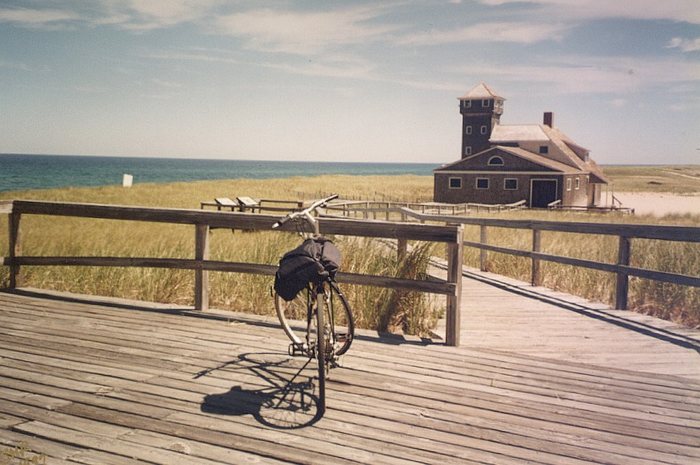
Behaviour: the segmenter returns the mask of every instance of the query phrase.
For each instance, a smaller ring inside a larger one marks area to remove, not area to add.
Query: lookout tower
[[[490,148],[489,141],[493,127],[499,123],[503,108],[504,99],[496,94],[488,87],[484,83],[480,83],[460,98],[460,112],[463,116],[461,157],[464,158]]]

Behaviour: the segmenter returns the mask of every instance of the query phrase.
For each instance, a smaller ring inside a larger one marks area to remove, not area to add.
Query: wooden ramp
[[[315,412],[314,366],[286,355],[287,341],[274,320],[252,317],[229,319],[191,316],[175,309],[112,301],[46,295],[38,292],[0,293],[0,451],[24,442],[30,450],[45,455],[49,464],[114,464],[369,463],[511,464],[532,463],[557,464],[609,463],[624,464],[700,464],[700,379],[639,369],[641,363],[607,363],[601,356],[589,364],[554,322],[559,321],[573,333],[587,335],[613,328],[609,349],[624,347],[623,334],[640,334],[561,307],[521,297],[553,310],[547,336],[523,325],[542,308],[530,310],[503,297],[505,290],[467,279],[464,292],[481,305],[465,309],[463,347],[453,348],[425,340],[360,334],[342,368],[334,370],[327,386],[328,410],[322,419]],[[507,343],[498,328],[519,326],[521,342]],[[558,310],[582,318],[572,325]],[[658,348],[679,346],[651,337]],[[567,351],[564,355],[550,345],[562,342]],[[684,348],[696,360],[700,357],[696,349]],[[518,312],[526,318],[513,322],[514,312]]]

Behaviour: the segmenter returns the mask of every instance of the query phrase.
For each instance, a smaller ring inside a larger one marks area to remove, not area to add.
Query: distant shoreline
[[[0,156],[0,192],[58,188],[112,186],[122,185],[123,174],[132,174],[134,185],[148,183],[165,184],[175,182],[245,179],[269,179],[338,174],[363,176],[374,175],[403,175],[432,176],[432,171],[438,165],[412,163],[328,162],[270,161],[242,160],[215,160],[164,158],[114,157],[56,155],[19,155],[5,154]]]

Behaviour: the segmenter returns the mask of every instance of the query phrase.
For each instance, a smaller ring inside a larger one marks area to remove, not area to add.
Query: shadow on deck
[[[482,304],[465,308],[463,347],[455,348],[418,339],[381,337],[370,332],[362,333],[344,360],[344,367],[333,371],[327,387],[327,410],[322,419],[316,413],[315,363],[286,355],[287,339],[273,319],[252,316],[196,315],[186,309],[26,291],[0,294],[0,372],[0,449],[25,441],[31,450],[47,455],[50,463],[287,463],[531,463],[566,464],[595,463],[684,464],[700,462],[700,381],[687,376],[622,368],[602,357],[585,359],[581,354],[595,354],[583,341],[604,327],[617,329],[603,337],[614,350],[621,330],[643,338],[638,357],[652,355],[653,343],[689,350],[589,316],[526,299],[491,305],[505,297],[469,279],[464,291]],[[512,318],[532,319],[544,310],[551,321],[539,335]],[[570,328],[570,342],[554,323]],[[495,311],[507,307],[520,314]],[[594,322],[589,329],[579,318]],[[646,361],[653,367],[658,361],[652,357]]]

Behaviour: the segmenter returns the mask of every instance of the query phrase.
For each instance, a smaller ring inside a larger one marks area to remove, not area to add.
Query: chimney
[[[549,126],[549,127],[553,127],[553,113],[551,112],[544,112],[543,119],[543,124]]]

